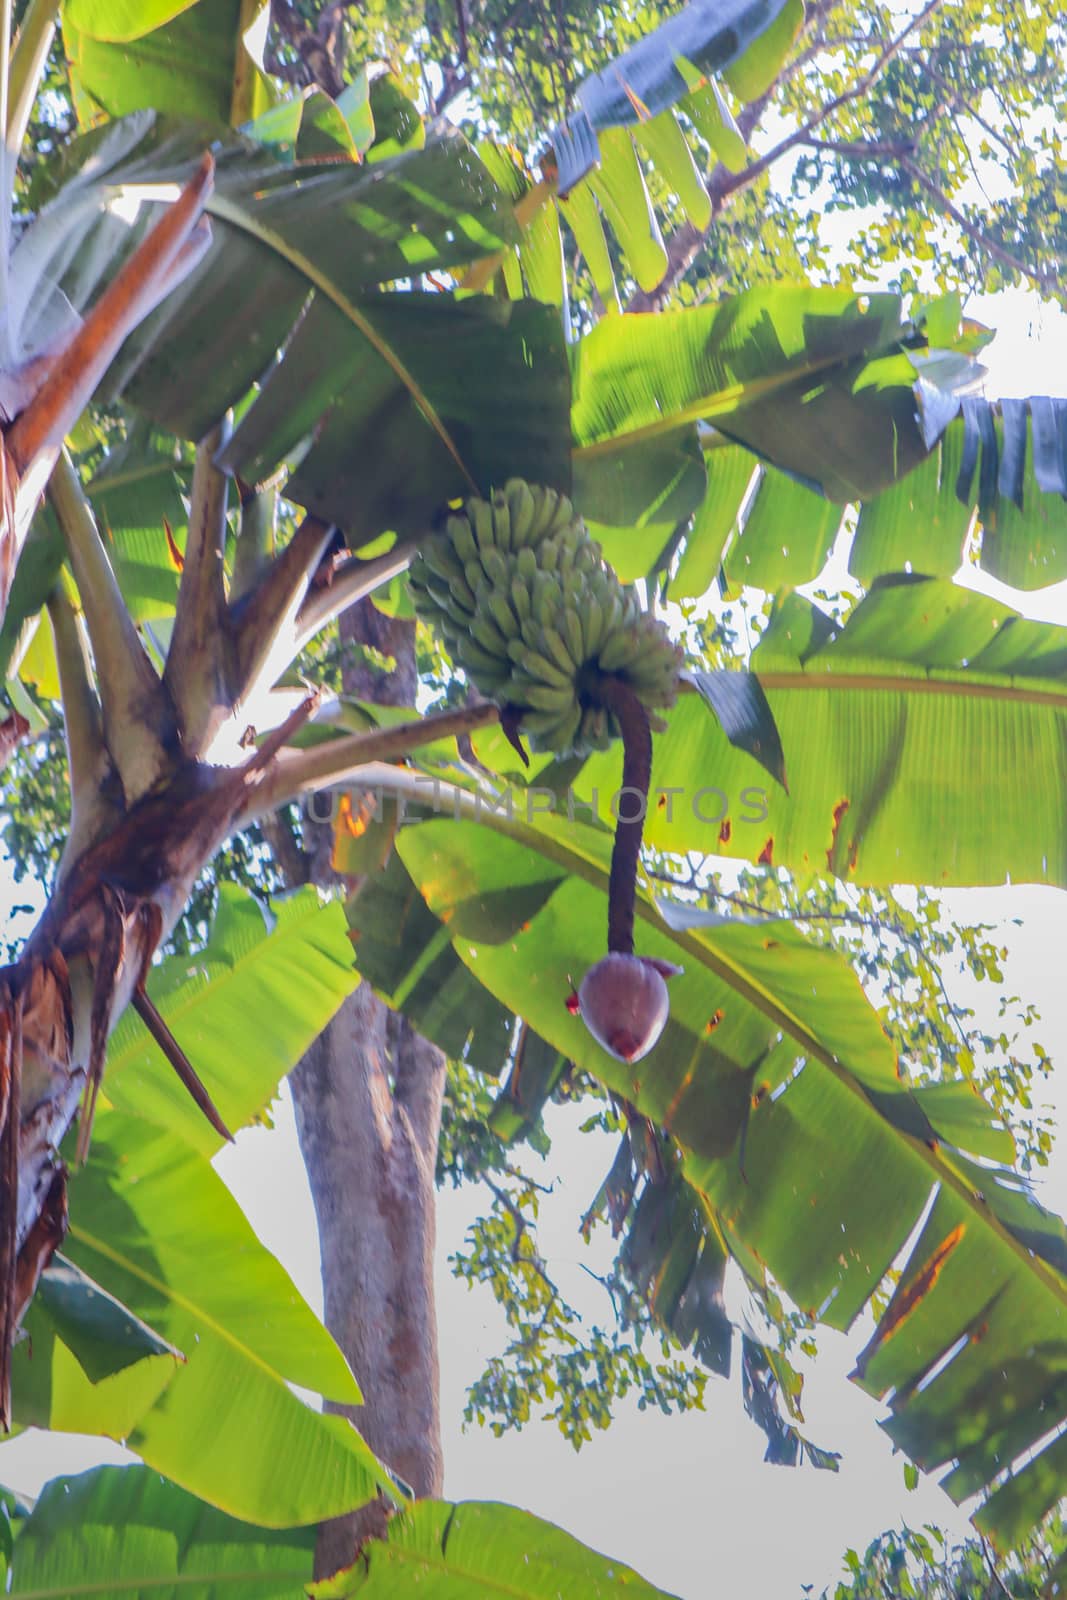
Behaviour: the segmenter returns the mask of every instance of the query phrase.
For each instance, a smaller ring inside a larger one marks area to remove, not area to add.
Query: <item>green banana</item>
[[[478,547],[471,524],[466,516],[458,515],[450,515],[446,523],[446,533],[461,563],[478,559]]]
[[[513,576],[510,583],[509,592],[513,607],[521,622],[532,616],[531,601],[529,589],[524,579],[519,576]]]
[[[594,659],[604,636],[604,610],[595,594],[588,593],[583,604],[581,619],[585,660]]]
[[[507,640],[491,618],[482,612],[476,612],[470,622],[470,634],[488,652],[506,662],[507,658]]]
[[[528,710],[523,713],[521,721],[521,731],[530,738],[538,740],[538,747],[545,749],[554,748],[553,735],[563,724],[567,714],[556,711],[546,711]]]
[[[472,525],[479,553],[484,557],[485,553],[495,547],[495,530],[492,506],[487,502],[480,499],[472,498],[466,502],[467,515]]]
[[[492,497],[492,512],[496,547],[507,554],[512,548],[512,542],[509,504],[504,495],[498,491]]]
[[[539,683],[533,683],[526,692],[529,703],[533,708],[561,712],[569,708],[574,699],[573,687],[570,683],[560,686]]]
[[[519,636],[520,625],[503,593],[497,588],[481,590],[481,598],[506,640],[510,641]]]
[[[541,637],[544,647],[544,653],[550,656],[561,670],[573,673],[582,663],[574,660],[558,630],[548,623],[541,626]]]
[[[474,592],[465,577],[456,575],[449,582],[449,590],[453,598],[460,604],[466,608],[468,612],[473,612],[477,604]]]
[[[538,581],[533,594],[533,605],[535,617],[543,623],[549,623],[554,620],[562,604],[562,591],[557,579],[553,575],[546,572],[539,572]]]
[[[497,588],[504,589],[508,587],[510,579],[510,570],[508,561],[500,551],[491,547],[486,547],[481,554],[481,564],[487,579]]]
[[[569,687],[573,693],[574,683],[573,671],[568,673],[564,671],[542,654],[525,646],[523,651],[517,658],[518,662],[532,678],[555,687]]]
[[[599,652],[599,664],[602,671],[613,672],[622,671],[639,658],[643,648],[643,642],[638,633],[630,627],[615,631]]]
[[[507,677],[506,664],[501,662],[500,658],[487,652],[476,642],[469,637],[462,642],[461,663],[467,671],[478,679],[503,681]]]
[[[462,573],[462,566],[450,541],[439,537],[433,537],[423,546],[420,552],[419,561],[428,571],[447,583],[453,577]]]
[[[580,668],[585,662],[584,644],[581,621],[577,609],[572,605],[565,605],[561,613],[562,634],[570,655],[576,668]]]
[[[542,627],[533,616],[523,619],[520,630],[522,640],[526,646],[532,649],[539,650],[542,643]]]
[[[570,710],[562,717],[558,731],[554,736],[552,748],[562,754],[568,753],[574,746],[583,715],[583,709],[576,699]]]
[[[512,479],[505,485],[505,491],[509,504],[512,550],[519,550],[527,543],[534,524],[536,509],[536,502],[530,487],[524,480]]]
[[[534,542],[540,542],[553,526],[559,501],[559,495],[551,489],[543,486],[535,491],[536,501],[536,508],[534,522]]]

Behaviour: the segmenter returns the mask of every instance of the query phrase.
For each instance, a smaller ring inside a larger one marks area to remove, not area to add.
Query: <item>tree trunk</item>
[[[420,1497],[441,1495],[443,1477],[438,1398],[438,1359],[433,1284],[435,1232],[435,1162],[446,1068],[443,1056],[373,995],[368,986],[360,986],[308,1052],[291,1077],[299,1133],[318,1220],[326,1324],[345,1353],[364,1392],[364,1406],[346,1411],[369,1444]],[[353,1562],[358,1543],[374,1522],[365,1511],[322,1525],[316,1557],[316,1574],[324,1577]]]
[[[359,987],[290,1075],[297,1125],[318,1222],[326,1325],[347,1357],[365,1395],[362,1408],[335,1408],[350,1416],[364,1438],[418,1496],[440,1496],[443,1472],[438,1395],[438,1353],[433,1281],[435,1237],[435,1168],[446,1072],[445,1057],[372,994],[368,986]],[[393,662],[383,670],[365,661],[347,662],[344,669],[345,691],[379,703],[413,704],[416,682],[413,623],[386,617],[363,601],[341,617],[341,638],[346,647],[367,645]],[[316,1555],[316,1576],[327,1576],[353,1562],[360,1541],[380,1526],[382,1508],[371,1507],[322,1525]],[[309,864],[313,878],[325,877],[325,851],[313,848]]]

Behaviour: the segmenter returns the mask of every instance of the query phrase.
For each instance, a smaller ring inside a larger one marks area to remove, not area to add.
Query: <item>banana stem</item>
[[[146,653],[123,598],[80,479],[66,451],[61,450],[49,486],[49,496],[67,546],[94,655],[105,742],[122,781],[126,802],[131,803],[149,790],[171,766],[174,737],[173,716],[168,696]]]
[[[29,0],[10,57],[8,80],[8,96],[5,117],[6,140],[8,148],[16,159],[24,138],[54,35],[60,0]]]
[[[254,588],[256,583],[270,563],[274,550],[277,491],[273,487],[257,492],[245,486],[241,491],[240,510],[240,531],[236,545],[230,591],[230,601],[233,606]]]
[[[614,715],[620,727],[624,749],[622,787],[617,801],[618,815],[609,878],[608,952],[632,955],[637,873],[651,776],[652,742],[647,712],[632,688],[619,677],[599,674],[589,694]],[[633,814],[627,814],[630,805],[636,806]]]

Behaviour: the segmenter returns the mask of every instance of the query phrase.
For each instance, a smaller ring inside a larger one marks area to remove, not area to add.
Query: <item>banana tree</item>
[[[27,532],[31,484],[54,464],[49,498],[69,577],[41,562],[67,723],[73,826],[53,902],[4,984],[7,1343],[65,1226],[66,1175],[57,1150],[83,1096],[82,1155],[110,1029],[130,1001],[221,1139],[234,1119],[219,1086],[201,1082],[153,997],[148,967],[203,864],[229,832],[293,797],[341,780],[416,795],[416,773],[382,763],[499,720],[496,704],[335,736],[314,693],[268,697],[303,648],[353,600],[396,576],[420,546],[441,556],[442,516],[457,497],[489,492],[516,477],[566,490],[604,527],[638,484],[643,508],[697,506],[708,490],[698,428],[707,422],[843,498],[884,488],[929,451],[914,397],[927,335],[904,321],[896,299],[803,290],[765,291],[718,308],[600,329],[566,352],[557,315],[541,305],[384,286],[500,254],[518,235],[513,205],[461,139],[447,136],[358,165],[309,155],[297,179],[271,143],[221,137],[198,166],[190,152],[197,136],[141,115],[83,143],[68,159],[106,165],[102,196],[84,197],[101,262],[117,254],[125,265],[76,330],[60,415],[18,390],[7,438],[41,440],[22,467],[23,499],[7,526],[7,549],[40,555],[45,532]],[[612,873],[610,835],[594,826],[565,832],[537,819],[474,834],[443,821],[404,831],[397,851],[427,907],[497,1001],[675,1138],[683,1203],[700,1215],[699,1264],[680,1251],[662,1309],[685,1324],[685,1289],[701,1281],[713,1301],[718,1265],[732,1252],[757,1283],[774,1273],[811,1312],[845,1326],[869,1299],[936,1182],[945,1198],[883,1338],[928,1301],[933,1322],[905,1375],[917,1384],[944,1352],[941,1299],[927,1294],[947,1260],[970,1296],[984,1286],[1000,1306],[1022,1304],[1055,1344],[1061,1312],[1057,1227],[1026,1196],[973,1162],[1005,1156],[1004,1136],[961,1094],[922,1097],[902,1086],[874,1016],[848,972],[783,929],[721,928],[634,897],[635,833],[628,833],[628,904],[655,970],[686,965],[654,1054],[601,1030],[605,1051],[567,1006],[566,980],[599,957]],[[188,522],[162,668],[146,652],[79,475],[60,447],[65,428],[105,368],[104,388],[196,444]],[[784,770],[764,713],[780,687],[768,675],[762,700],[751,686],[741,718],[721,679],[701,681],[669,713],[652,774],[663,781],[663,751],[698,732],[758,780],[752,748],[794,792],[808,740],[786,727]],[[557,724],[598,744],[625,719],[604,696],[571,728],[559,693],[513,702],[552,661],[523,639],[505,701],[553,751]],[[1020,668],[1008,653],[1007,694],[992,694],[966,648],[934,658],[964,701],[1011,702]],[[287,497],[308,513],[276,552],[266,496],[284,469]],[[569,661],[595,650],[568,605],[536,622],[562,639]],[[875,784],[893,769],[899,730],[866,713]],[[159,259],[175,260],[207,212],[213,230],[176,295]],[[855,768],[822,819],[848,856]],[[41,250],[58,290],[75,305],[76,274],[67,247]],[[831,1134],[845,1125],[882,1177],[874,1190]],[[821,1211],[818,1227],[798,1228],[786,1192],[797,1184]],[[946,1431],[908,1436],[920,1460],[964,1444]],[[227,472],[241,483],[240,530],[228,564]],[[1031,1358],[1018,1377],[1039,1412],[1048,1393]],[[514,987],[520,934],[543,962]],[[462,817],[480,804],[465,780],[446,791]],[[896,671],[891,692],[928,679],[923,660]],[[978,1454],[1008,1448],[985,1417]],[[840,443],[842,416],[868,442],[859,452]],[[109,294],[119,308],[106,339],[96,319]],[[450,599],[473,617],[466,571]],[[528,929],[501,915],[511,900],[528,913]],[[384,531],[399,539],[384,556],[367,550]],[[133,235],[121,213],[140,203]],[[354,117],[336,137],[358,142]],[[863,1364],[875,1385],[878,1349]]]

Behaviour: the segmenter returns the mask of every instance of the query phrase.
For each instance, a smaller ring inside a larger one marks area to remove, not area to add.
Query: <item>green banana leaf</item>
[[[566,817],[482,812],[475,824],[473,796],[461,794],[454,804],[467,821],[438,819],[402,829],[396,847],[431,910],[451,930],[456,953],[499,1002],[519,1012],[543,1038],[678,1139],[688,1183],[701,1195],[740,1263],[766,1269],[802,1309],[834,1328],[849,1329],[874,1294],[921,1218],[925,1225],[901,1273],[899,1286],[860,1362],[859,1376],[878,1395],[893,1391],[889,1430],[920,1465],[939,1466],[969,1450],[968,1494],[982,1489],[1067,1414],[1058,1353],[1067,1349],[1067,1229],[1036,1203],[1019,1177],[993,1164],[1011,1144],[964,1084],[912,1090],[848,964],[829,950],[810,947],[789,923],[729,921],[687,906],[639,901],[637,950],[685,966],[671,984],[671,1021],[653,1054],[630,1068],[603,1053],[566,1005],[571,976],[581,974],[603,953],[609,840],[601,830]],[[536,854],[560,880],[542,908],[509,933],[486,939],[482,903],[492,893],[496,905],[508,871],[528,882]],[[1003,1542],[1022,1519],[1041,1516],[1054,1460],[1041,1457],[985,1502],[982,1525]]]
[[[726,160],[733,170],[744,163],[744,146],[718,84],[708,75],[719,74],[742,101],[756,98],[775,78],[804,20],[803,0],[729,0],[724,6],[688,5],[578,86],[573,110],[551,136],[551,154],[544,168],[553,175],[558,196],[558,212],[567,222],[604,306],[617,309],[619,295],[600,216],[606,219],[620,247],[624,263],[644,291],[655,290],[668,269],[669,260],[647,186],[641,159],[679,206],[687,221],[702,232],[711,222],[711,203],[703,178],[708,158]],[[525,236],[518,252],[529,294],[540,293]],[[710,117],[705,103],[711,94],[718,112]],[[560,293],[553,287],[549,297],[558,302]]]
[[[382,359],[431,430],[442,427],[412,374],[386,350],[356,303],[368,289],[498,250],[517,236],[511,208],[459,134],[444,135],[369,168],[329,157],[303,163],[298,173],[270,149],[229,133],[217,138],[198,124],[168,122],[142,110],[70,142],[54,168],[65,184],[19,239],[12,265],[19,288],[15,332],[25,341],[37,329],[24,327],[35,290],[47,278],[54,279],[77,310],[83,309],[158,214],[158,202],[145,201],[145,186],[175,184],[189,176],[209,142],[216,159],[215,189],[207,204],[213,239],[197,268],[125,344],[103,385],[106,395],[126,394],[169,430],[197,440],[264,375],[313,298],[313,305],[333,307],[350,338],[360,330],[369,342],[364,354]]]
[[[553,132],[552,141],[559,172],[559,191],[565,195],[598,164],[598,131],[646,124],[683,99],[712,72],[723,72],[752,48],[760,57],[750,63],[751,77],[771,81],[803,17],[803,10],[782,0],[726,0],[714,8],[690,3],[595,74],[584,79],[574,93],[578,108]],[[787,13],[782,27],[761,47],[756,43],[782,13]]]
[[[12,1549],[10,1594],[40,1597],[48,1595],[74,1600],[89,1596],[136,1600],[148,1593],[160,1600],[174,1600],[193,1591],[202,1600],[293,1600],[312,1579],[315,1529],[270,1530],[226,1516],[143,1466],[101,1468],[48,1483],[20,1529]]]
[[[564,308],[567,298],[561,220],[565,223],[605,310],[616,312],[621,298],[605,226],[610,228],[623,266],[642,290],[651,291],[661,284],[670,262],[647,180],[672,199],[687,222],[702,232],[711,224],[712,204],[704,179],[709,166],[722,159],[734,172],[745,165],[747,150],[718,82],[707,74],[717,72],[742,100],[755,98],[774,80],[803,22],[803,0],[730,0],[725,7],[688,6],[577,87],[575,109],[553,133],[550,152],[542,161],[540,187],[517,152],[490,144],[478,148],[489,169],[525,217],[521,240],[492,267],[512,299],[525,293]]]
[[[276,902],[270,930],[260,903],[240,886],[219,884],[218,907],[207,946],[194,956],[170,956],[150,971],[147,991],[201,1078],[231,1132],[263,1117],[278,1085],[356,986],[342,907],[334,902],[323,905],[312,887]],[[133,1009],[124,1013],[110,1039],[102,1095],[117,1110],[169,1130],[207,1157],[217,1152],[222,1140],[188,1095]],[[248,1018],[270,1015],[270,1027],[249,1032]]]
[[[330,157],[294,168],[269,148],[228,135],[216,142],[216,188],[207,205],[213,240],[200,264],[126,342],[103,383],[108,399],[124,398],[179,437],[197,440],[271,370],[222,457],[224,464],[259,482],[292,457],[298,462],[286,488],[290,497],[367,539],[385,530],[419,533],[449,497],[488,487],[514,473],[566,487],[569,482],[569,380],[560,321],[549,307],[425,292],[375,293],[378,285],[491,253],[518,237],[510,205],[460,136],[454,133],[365,167]],[[204,132],[138,113],[76,142],[64,157],[70,172],[89,159],[109,165],[83,198],[81,222],[64,211],[62,195],[36,245],[42,264],[66,261],[74,239],[81,251],[61,280],[80,306],[146,225],[153,207],[141,204],[135,228],[116,220],[114,203],[136,187],[184,177],[203,147]]]
[[[868,588],[879,577],[899,571],[950,577],[960,569],[970,539],[980,568],[998,580],[1027,591],[1067,579],[1067,402],[1041,397],[996,402],[948,397],[951,408],[962,407],[963,416],[949,422],[925,459],[898,482],[860,500],[855,534],[848,556],[849,571]],[[705,450],[707,492],[684,529],[684,544],[667,592],[672,599],[699,598],[717,578],[770,591],[815,580],[841,528],[841,509],[721,438],[710,439]],[[644,546],[636,529],[628,529],[621,548],[637,555],[632,577],[669,564],[659,552]],[[647,465],[653,494],[666,481],[650,459]],[[636,462],[629,468],[637,495],[642,489]],[[673,529],[660,530],[664,544]]]
[[[286,482],[286,496],[328,521],[335,521],[362,543],[390,528],[403,536],[425,533],[446,501],[469,492],[484,492],[514,475],[567,488],[571,477],[566,421],[569,393],[561,325],[551,308],[481,296],[458,300],[445,293],[366,294],[344,310],[317,299],[220,457],[221,464],[253,482],[271,477],[280,462],[310,444]]]
[[[161,1600],[175,1600],[192,1590],[203,1600],[288,1600],[305,1591],[321,1600],[355,1595],[418,1595],[430,1588],[443,1599],[470,1600],[507,1593],[517,1600],[555,1600],[562,1584],[568,1594],[604,1597],[620,1594],[639,1600],[671,1600],[628,1568],[589,1549],[558,1528],[519,1509],[500,1504],[423,1502],[391,1521],[386,1539],[368,1542],[354,1568],[312,1586],[315,1529],[273,1531],[227,1516],[143,1467],[104,1467],[49,1483],[28,1516],[23,1510],[9,1556],[12,1594],[78,1600],[83,1596],[139,1597],[149,1590]]]
[[[89,1380],[95,1383],[148,1357],[168,1356],[181,1361],[182,1353],[164,1340],[123,1305],[62,1255],[57,1254],[41,1276],[36,1299],[55,1331],[75,1357]]]
[[[842,503],[874,494],[916,467],[928,454],[913,392],[918,372],[905,347],[921,337],[903,323],[901,301],[890,294],[858,295],[842,290],[782,285],[753,289],[713,307],[690,308],[629,319],[607,318],[571,347],[575,496],[580,511],[597,521],[617,522],[617,484],[623,479],[644,489],[633,510],[647,516],[669,485],[670,456],[657,468],[656,455],[670,445],[684,450],[702,421],[822,494]]]
[[[367,880],[347,905],[360,973],[384,999],[449,1054],[496,1078],[507,1059],[509,1072],[490,1114],[490,1128],[507,1143],[526,1137],[569,1064],[566,1055],[523,1022],[512,1045],[516,1019],[478,980],[455,952],[451,930],[429,909],[395,851],[384,870]],[[588,1219],[607,1210],[615,1233],[626,1230],[618,1265],[658,1322],[714,1372],[729,1377],[734,1332],[720,1298],[726,1259],[719,1229],[706,1204],[677,1171],[639,1187],[638,1161],[627,1133],[612,1168],[589,1209]],[[493,939],[509,937],[561,881],[535,855],[521,884],[512,879],[506,893],[484,892],[463,911],[463,929]],[[789,1381],[772,1394],[764,1384],[760,1405],[749,1410],[768,1438],[767,1459],[792,1465],[804,1458],[821,1467],[836,1468],[836,1457],[812,1444],[793,1425],[803,1419],[789,1397],[799,1393],[800,1378],[789,1369]],[[758,1287],[763,1285],[762,1268],[753,1260],[745,1265]],[[776,1356],[781,1376],[788,1364]]]
[[[28,1338],[16,1351],[12,1376],[18,1423],[120,1438],[148,1464],[222,1510],[265,1526],[298,1526],[343,1512],[371,1498],[388,1478],[348,1420],[310,1409],[290,1388],[291,1382],[347,1404],[359,1404],[359,1391],[343,1357],[275,1259],[265,1250],[209,1161],[172,1132],[104,1109],[94,1127],[93,1160],[72,1180],[71,1227],[65,1248],[72,1261],[183,1355],[146,1358],[93,1383],[36,1300],[27,1317]],[[210,1418],[210,1448],[204,1448],[204,1418]]]
[[[422,1501],[391,1521],[385,1541],[369,1541],[352,1569],[309,1588],[313,1600],[415,1600],[430,1592],[438,1600],[492,1600],[504,1594],[512,1600],[557,1600],[560,1594],[597,1600],[609,1600],[617,1594],[629,1600],[671,1600],[624,1565],[589,1549],[564,1531],[522,1510],[498,1503],[464,1502],[456,1504]]]
[[[81,125],[91,124],[104,114],[115,117],[146,106],[165,113],[226,125],[235,101],[248,107],[245,116],[267,110],[275,92],[249,56],[240,37],[243,0],[160,0],[65,0],[62,9],[62,40],[67,59],[72,98]]]
[[[669,715],[667,731],[654,736],[653,793],[646,825],[647,842],[668,853],[692,850],[787,867],[803,881],[829,872],[856,884],[966,885],[1028,882],[1067,885],[1067,823],[1063,755],[1067,708],[1067,628],[1028,620],[1000,602],[940,579],[901,576],[877,584],[840,629],[817,607],[795,594],[782,597],[750,661],[764,692],[783,748],[789,793],[767,783],[755,758],[732,746],[698,695],[683,695]],[[615,751],[590,758],[573,784],[585,803],[596,790],[602,818],[621,778],[621,756]]]
[[[186,513],[182,494],[187,486],[188,470],[142,428],[108,459],[85,487],[130,613],[138,623],[172,616],[186,529]],[[37,510],[18,566],[7,609],[0,627],[0,679],[20,666],[27,626],[39,613],[58,578],[66,557],[66,545],[48,501]],[[47,650],[54,663],[50,639]]]
[[[967,398],[960,402],[963,416],[949,424],[926,464],[908,479],[861,507],[849,569],[867,585],[880,574],[908,569],[934,576],[954,574],[962,563],[964,541],[972,528],[979,541],[978,566],[996,579],[1023,590],[1037,589],[1067,579],[1067,401],[1040,396],[1023,400]]]
[[[335,463],[337,430],[364,429],[369,458],[395,499],[409,455],[421,509],[514,469],[551,482],[568,478],[564,338],[551,311],[532,306],[457,306],[447,295],[364,299],[378,285],[494,252],[518,236],[510,205],[457,133],[375,164],[282,162],[273,151],[228,134],[213,141],[217,183],[206,208],[214,232],[200,264],[125,343],[102,386],[108,398],[126,397],[172,432],[196,441],[263,376],[300,322],[287,351],[286,381],[302,392],[298,369],[329,354],[330,396],[317,386],[315,415],[301,420],[314,429],[327,402],[353,381],[364,409],[343,419],[316,447]],[[13,259],[23,304],[46,273],[56,279],[76,309],[82,309],[150,224],[159,205],[145,201],[146,186],[182,181],[197,163],[207,136],[197,125],[165,125],[151,112],[138,112],[69,144],[60,163],[71,178],[20,239]],[[464,394],[454,375],[454,356],[463,343],[503,387]],[[403,518],[350,497],[337,516],[346,525],[352,515],[403,532]],[[394,483],[366,424],[386,412],[393,424],[386,459],[394,464]],[[278,397],[270,387],[244,425],[260,432]],[[520,399],[538,397],[545,412],[536,428],[516,410]],[[269,470],[305,438],[287,428]],[[514,409],[500,404],[509,380],[521,382]],[[313,453],[303,475],[316,474]]]

